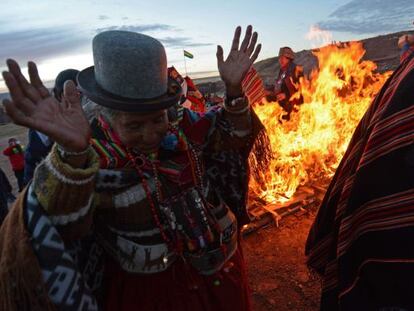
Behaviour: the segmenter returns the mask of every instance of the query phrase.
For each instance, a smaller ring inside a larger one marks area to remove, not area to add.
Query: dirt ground
[[[257,311],[274,310],[296,310],[304,311],[319,310],[320,282],[317,276],[309,271],[305,264],[304,246],[309,229],[316,214],[316,209],[292,215],[283,219],[277,229],[274,224],[266,228],[257,231],[244,238],[243,248],[248,267],[250,284],[253,294],[253,310]]]
[[[304,247],[309,228],[316,214],[316,209],[298,213],[282,219],[278,228],[273,224],[252,233],[245,237],[242,244],[248,267],[250,284],[253,294],[253,311],[278,310],[294,310],[307,311],[319,309],[319,300],[320,284],[318,278],[309,272],[305,264]],[[7,140],[11,137],[15,137],[21,141],[23,145],[27,145],[27,130],[12,124],[0,125],[0,151],[7,147]],[[4,170],[13,186],[16,195],[17,185],[7,157],[0,154],[0,167]]]

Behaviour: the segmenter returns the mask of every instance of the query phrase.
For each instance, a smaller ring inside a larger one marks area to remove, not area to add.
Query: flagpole
[[[186,76],[188,76],[187,71],[186,61],[186,57],[184,52],[184,48],[183,50],[183,54],[185,67],[185,72]]]

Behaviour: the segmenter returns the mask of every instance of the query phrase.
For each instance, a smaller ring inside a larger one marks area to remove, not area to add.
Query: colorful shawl
[[[252,67],[251,68],[246,75],[242,82],[242,86],[246,96],[248,97],[249,101],[253,106],[257,104],[261,103],[266,94],[264,85],[262,80],[256,70]]]
[[[359,124],[344,156],[329,187],[309,234],[306,246],[307,264],[322,276],[321,310],[376,310],[384,308],[401,308],[414,310],[413,290],[414,286],[414,134],[414,58],[412,54],[399,67],[385,84]]]
[[[163,140],[159,154],[152,157],[162,157],[172,158],[176,161],[183,162],[188,161],[185,151],[189,143],[198,150],[202,150],[205,172],[209,181],[217,190],[217,195],[227,204],[238,219],[241,225],[249,222],[246,208],[248,189],[248,180],[249,176],[248,159],[249,153],[256,158],[254,172],[267,170],[267,164],[271,155],[270,147],[265,130],[257,116],[252,112],[252,131],[250,136],[244,139],[233,138],[230,136],[233,129],[231,124],[222,119],[222,109],[216,107],[203,114],[194,112],[177,105],[174,109],[175,118],[171,123],[171,128]],[[101,163],[100,167],[104,169],[111,169],[131,166],[125,151],[115,134],[111,131],[108,124],[102,117],[92,123],[93,134],[92,145],[99,155]],[[175,169],[173,162],[169,161],[165,165],[158,168],[172,183],[181,173]],[[191,182],[191,174],[186,174],[182,176],[187,178],[186,182]],[[229,133],[230,140],[223,138],[223,133]],[[145,167],[150,169],[150,164]]]

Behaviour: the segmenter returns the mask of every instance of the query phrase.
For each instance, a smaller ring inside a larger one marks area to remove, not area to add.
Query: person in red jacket
[[[9,157],[10,162],[15,175],[18,182],[19,192],[23,189],[24,185],[24,152],[23,148],[18,142],[15,138],[10,138],[8,142],[9,143],[9,147],[4,150],[3,153],[4,155]]]

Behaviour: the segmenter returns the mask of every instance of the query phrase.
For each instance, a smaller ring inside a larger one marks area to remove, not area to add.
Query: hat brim
[[[97,104],[103,106],[116,110],[128,112],[148,112],[166,109],[179,102],[180,97],[182,93],[182,89],[178,82],[172,79],[168,79],[168,91],[164,94],[155,98],[145,99],[140,99],[128,98],[116,95],[106,91],[99,86],[95,78],[94,69],[94,65],[81,71],[77,76],[78,86],[83,95],[87,97]]]

